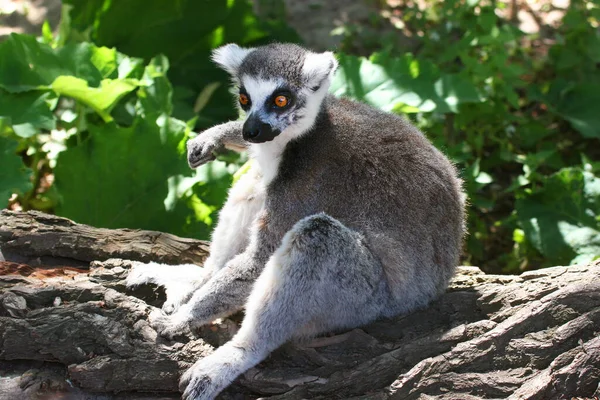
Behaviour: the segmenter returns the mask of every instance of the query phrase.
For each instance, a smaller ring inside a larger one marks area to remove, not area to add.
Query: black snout
[[[242,131],[244,140],[254,143],[261,143],[273,140],[276,136],[280,134],[280,131],[272,129],[271,125],[263,122],[257,117],[251,114],[246,121],[243,126],[243,131]]]

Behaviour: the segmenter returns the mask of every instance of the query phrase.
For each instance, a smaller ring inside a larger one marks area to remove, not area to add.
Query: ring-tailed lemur
[[[314,53],[292,44],[274,44],[248,50],[232,44],[216,49],[212,59],[231,74],[239,94],[238,103],[246,115],[245,121],[230,122],[211,128],[188,142],[188,161],[193,168],[213,159],[213,152],[223,147],[249,151],[255,163],[231,190],[213,235],[210,255],[203,269],[188,265],[178,268],[136,264],[128,279],[131,285],[152,281],[166,286],[168,299],[163,311],[151,314],[151,322],[160,334],[171,338],[187,328],[202,325],[245,308],[245,317],[235,338],[196,363],[181,377],[180,384],[184,399],[212,399],[242,373],[259,363],[272,351],[290,339],[359,326],[381,317],[395,316],[422,307],[443,292],[455,270],[463,237],[464,199],[455,167],[414,127],[402,118],[352,101],[334,98],[326,93],[338,63],[332,53]]]

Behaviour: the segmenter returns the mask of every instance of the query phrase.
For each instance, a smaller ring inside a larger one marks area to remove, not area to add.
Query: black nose
[[[256,116],[251,114],[248,118],[244,124],[242,132],[244,140],[254,143],[261,143],[273,140],[281,132],[278,130],[274,130],[271,125],[263,122]]]
[[[260,132],[260,129],[254,129],[250,130],[244,131],[244,133],[247,137],[249,139],[255,138],[259,136]]]

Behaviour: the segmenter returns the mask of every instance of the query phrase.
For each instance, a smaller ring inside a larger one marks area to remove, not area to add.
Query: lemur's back
[[[410,310],[425,304],[445,288],[457,265],[463,234],[463,201],[461,191],[461,183],[453,166],[419,131],[402,118],[376,110],[368,106],[330,97],[326,101],[326,108],[311,132],[288,144],[283,154],[277,177],[268,188],[266,211],[277,218],[269,218],[281,238],[300,218],[320,212],[325,212],[365,236],[368,245],[382,262],[398,307],[389,314]]]

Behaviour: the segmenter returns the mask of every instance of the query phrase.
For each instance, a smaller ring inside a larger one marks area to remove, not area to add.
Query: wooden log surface
[[[593,398],[600,395],[600,261],[587,265],[548,268],[524,273],[518,276],[487,275],[474,267],[461,267],[446,294],[425,309],[412,314],[301,343],[287,343],[266,360],[240,377],[220,398],[227,399],[551,399]],[[130,291],[123,284],[132,260],[201,263],[207,253],[207,243],[156,232],[98,229],[46,214],[1,211],[0,220],[0,399],[178,399],[177,378],[189,365],[229,339],[239,327],[240,315],[220,321],[173,342],[163,339],[148,325],[147,314],[165,299],[162,289],[149,286]]]

